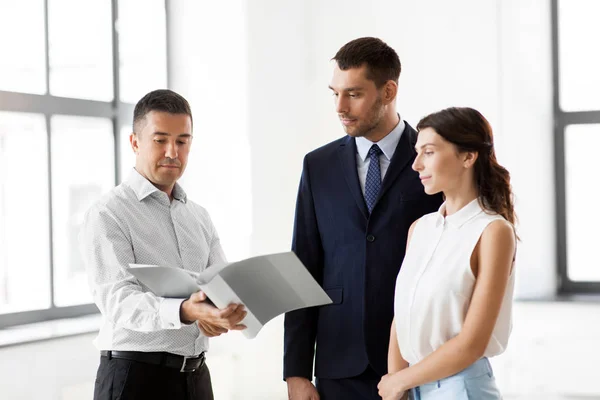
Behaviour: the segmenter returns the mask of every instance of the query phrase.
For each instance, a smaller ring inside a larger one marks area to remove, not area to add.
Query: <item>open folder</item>
[[[152,265],[130,264],[130,272],[144,285],[157,296],[172,298],[186,298],[201,289],[218,308],[224,308],[231,303],[242,303],[248,312],[242,323],[248,327],[241,332],[248,338],[254,338],[265,324],[276,316],[296,309],[331,304],[331,300],[310,274],[302,263],[292,251],[249,258],[238,262],[218,264],[211,266],[199,274],[179,268]]]

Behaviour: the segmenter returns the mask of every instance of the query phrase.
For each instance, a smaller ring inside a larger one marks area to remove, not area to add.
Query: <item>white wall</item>
[[[403,65],[399,96],[399,113],[414,126],[423,115],[450,105],[472,106],[483,112],[495,128],[499,160],[512,172],[522,241],[518,254],[517,296],[524,297],[552,296],[556,283],[552,118],[551,110],[550,5],[546,0],[454,0],[391,1],[327,0],[288,1],[268,0],[207,2],[171,0],[172,54],[171,65],[175,89],[190,99],[194,111],[196,140],[184,184],[191,197],[208,208],[221,234],[226,251],[231,259],[290,248],[294,204],[303,154],[342,135],[327,86],[333,69],[329,60],[343,43],[363,35],[379,36],[397,50]],[[92,386],[98,357],[91,344],[92,335],[0,349],[0,399],[83,399]],[[223,399],[246,398],[281,398],[285,390],[281,380],[281,319],[273,322],[251,343],[234,336],[215,340],[209,356],[217,389]],[[521,361],[507,357],[513,367],[517,368]],[[535,386],[522,386],[529,393],[535,393]],[[266,370],[257,371],[259,360]],[[584,354],[570,364],[585,359]],[[541,371],[546,365],[535,364]]]
[[[521,241],[518,253],[517,298],[551,297],[555,292],[556,282],[551,63],[550,3],[544,0],[446,1],[335,0],[319,1],[232,0],[218,3],[173,0],[171,9],[173,57],[171,63],[174,88],[189,98],[194,109],[196,139],[185,183],[191,197],[207,207],[219,229],[230,258],[235,259],[254,254],[287,250],[290,246],[295,197],[304,153],[343,135],[327,86],[332,72],[331,58],[344,43],[357,37],[370,35],[380,37],[398,51],[403,66],[400,80],[398,110],[413,126],[426,114],[452,105],[477,107],[490,121],[495,130],[498,158],[512,173]]]
[[[247,257],[250,252],[250,238],[252,227],[252,208],[253,200],[251,191],[250,156],[247,109],[248,62],[246,32],[246,12],[244,0],[233,0],[217,2],[170,0],[171,59],[170,63],[173,89],[185,96],[192,106],[194,119],[194,140],[188,166],[182,183],[190,198],[207,208],[217,228],[229,259],[234,260]]]
[[[197,182],[218,182],[224,174],[238,184],[249,185],[250,198],[243,197],[233,210],[230,204],[213,203],[208,211],[222,215],[215,218],[221,234],[226,236],[237,218],[247,218],[244,212],[251,213],[248,255],[287,250],[290,246],[295,199],[304,153],[344,135],[334,111],[332,98],[327,87],[332,73],[331,58],[344,43],[359,36],[379,36],[397,50],[404,67],[400,80],[399,113],[414,126],[427,113],[452,105],[475,107],[487,116],[495,129],[499,159],[512,173],[520,220],[519,233],[522,239],[518,254],[517,296],[521,298],[551,296],[555,288],[553,171],[552,167],[551,44],[549,3],[542,0],[453,1],[431,0],[417,2],[407,1],[316,0],[298,1],[256,0],[223,2],[216,6],[187,0],[176,0],[178,27],[173,38],[183,51],[177,52],[174,76],[193,77],[176,83],[174,88],[191,97],[196,107],[199,97],[203,105],[195,110],[197,136],[210,135],[215,145],[229,144],[233,140],[247,140],[249,164],[239,163],[233,169],[210,168]],[[213,342],[239,359],[241,371],[254,371],[254,362],[260,359],[269,368],[265,373],[248,376],[232,389],[232,395],[242,395],[250,384],[265,399],[274,385],[281,389],[282,320],[277,318],[255,343],[247,343],[225,337]],[[224,195],[235,196],[233,183],[229,186],[210,187],[201,193],[205,200]],[[208,164],[219,157],[204,146],[196,147]],[[221,127],[222,136],[214,139],[215,118]],[[206,94],[214,78],[223,86]],[[236,248],[239,244],[229,240],[225,250]],[[239,112],[246,116],[243,127],[238,120]],[[218,56],[204,49],[219,47]]]
[[[520,219],[519,234],[522,240],[518,249],[518,269],[516,293],[520,298],[543,298],[555,296],[557,279],[555,204],[554,158],[552,99],[551,41],[550,2],[542,0],[503,0],[499,9],[500,33],[499,42],[500,66],[499,85],[501,89],[498,105],[500,118],[498,151],[500,158],[511,172],[516,199],[516,210]]]
[[[222,145],[243,136],[247,139],[250,164],[237,167],[237,183],[249,178],[251,224],[248,253],[253,254],[288,250],[290,246],[295,199],[304,153],[343,135],[328,88],[332,70],[331,58],[344,43],[357,37],[370,35],[381,37],[397,50],[404,66],[400,80],[399,113],[414,126],[427,113],[452,105],[475,107],[487,116],[495,129],[499,158],[512,172],[522,241],[518,254],[517,297],[552,296],[555,287],[553,171],[552,167],[551,48],[549,3],[542,0],[453,1],[431,0],[417,2],[407,1],[316,0],[300,1],[256,0],[249,2],[231,1],[219,4],[216,14],[191,0],[176,0],[184,12],[177,15],[181,29],[173,40],[183,43],[175,73],[195,78],[174,86],[197,99],[215,76],[232,93],[215,90],[196,112],[196,135],[213,135],[212,120],[216,117],[225,127],[234,126],[215,142]],[[241,396],[251,388],[257,396],[268,399],[274,387],[284,394],[281,384],[282,320],[277,318],[255,342],[249,343],[226,337],[213,342],[239,360],[231,396]],[[208,211],[235,214],[221,219],[217,226],[224,235],[240,212],[215,203],[217,207]],[[241,85],[228,85],[219,70],[233,71]],[[202,49],[219,45],[232,48],[230,52],[220,51],[218,58]],[[224,173],[212,167],[204,177],[212,182]],[[259,374],[255,373],[255,360],[262,360],[267,370]],[[241,128],[237,121],[238,112],[246,113],[246,124]],[[246,63],[236,50],[241,46],[246,49]],[[221,195],[210,188],[204,198]],[[219,188],[233,195],[234,186]],[[203,147],[200,151],[208,160],[211,156]],[[229,370],[214,371],[232,377]],[[232,104],[225,106],[220,102],[234,99]],[[209,117],[200,121],[198,111]]]
[[[290,244],[294,203],[303,155],[308,151],[343,135],[327,88],[332,70],[330,60],[341,45],[354,38],[368,35],[381,37],[398,51],[403,67],[400,80],[398,110],[413,126],[426,114],[452,105],[477,107],[490,121],[495,131],[499,159],[512,173],[521,242],[518,253],[517,296],[521,298],[551,297],[555,292],[556,282],[551,67],[550,3],[542,0],[452,1],[428,0],[419,2],[342,0],[291,2],[256,0],[248,7],[248,122],[247,131],[252,161],[252,253],[286,250]]]

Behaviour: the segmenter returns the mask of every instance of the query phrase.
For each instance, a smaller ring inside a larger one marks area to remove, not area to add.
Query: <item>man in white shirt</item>
[[[198,272],[225,260],[218,235],[206,210],[189,200],[177,181],[184,172],[193,137],[192,130],[193,124],[190,106],[182,96],[170,90],[156,90],[143,97],[136,106],[130,143],[136,155],[136,162],[127,179],[97,202],[86,214],[80,237],[82,250],[94,299],[103,316],[103,323],[95,343],[102,354],[94,391],[94,400],[112,399],[115,394],[122,399],[213,399],[210,374],[204,361],[209,337],[246,327],[240,324],[246,313],[242,305],[233,304],[222,310],[215,308],[201,291],[186,299],[168,299],[154,295],[128,272],[130,263],[162,265]]]

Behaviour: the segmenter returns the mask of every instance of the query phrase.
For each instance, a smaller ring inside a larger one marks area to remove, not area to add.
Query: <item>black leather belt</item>
[[[105,350],[100,352],[102,357],[106,357],[110,360],[112,358],[122,359],[140,362],[150,364],[166,366],[166,367],[178,369],[182,372],[193,372],[203,366],[205,362],[205,354],[204,352],[199,355],[188,357],[165,352],[147,352],[125,351],[107,351]]]

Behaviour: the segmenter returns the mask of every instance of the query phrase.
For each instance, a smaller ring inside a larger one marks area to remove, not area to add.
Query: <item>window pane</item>
[[[111,2],[106,0],[48,0],[49,18],[50,93],[58,96],[105,101],[111,101],[113,97],[112,50],[112,25]]]
[[[590,156],[589,150],[600,147],[600,124],[592,125],[574,125],[568,126],[565,132],[565,162],[567,245],[567,265],[569,278],[574,281],[600,281],[600,267],[596,253],[598,242],[597,235],[592,234],[600,224],[600,216],[596,211],[600,190],[595,180],[600,171],[596,156]]]
[[[559,0],[558,6],[559,18],[559,26],[560,104],[562,109],[566,111],[580,111],[600,109],[600,72],[600,53],[597,49],[597,43],[600,36],[600,25],[597,18],[600,14],[600,1],[594,0]]]
[[[0,90],[41,94],[46,94],[46,89],[44,0],[0,0],[0,55]]]
[[[94,201],[114,186],[114,143],[111,120],[99,118],[60,116],[56,116],[51,119],[53,226],[54,274],[55,282],[55,302],[57,306],[64,306],[91,302],[86,273],[79,250],[78,234],[85,213]]]
[[[131,170],[135,165],[135,160],[136,158],[130,143],[129,138],[131,131],[132,130],[130,126],[123,126],[120,131],[119,141],[120,149],[120,158],[119,163],[120,173],[119,182],[121,182],[128,177]]]
[[[48,184],[47,138],[44,116],[40,115],[0,112],[0,314],[5,313],[47,308],[50,306],[50,270]]]
[[[153,90],[167,87],[166,31],[165,0],[120,0],[118,10],[120,73],[120,97],[123,102],[135,103],[147,93]],[[143,10],[143,17],[140,11]]]

